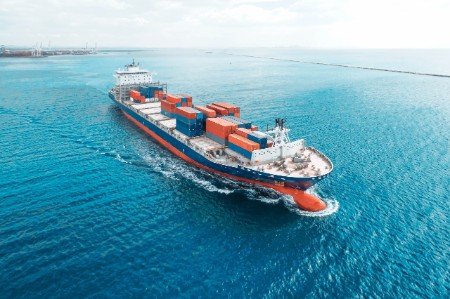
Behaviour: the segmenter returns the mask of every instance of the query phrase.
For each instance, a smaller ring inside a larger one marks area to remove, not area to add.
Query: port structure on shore
[[[3,45],[0,46],[0,57],[30,57],[37,58],[50,56],[61,55],[89,55],[98,53],[97,48],[97,43],[94,48],[88,48],[87,42],[85,48],[79,49],[51,49],[49,45],[45,51],[42,47],[42,43],[41,45],[36,44],[30,49],[13,49],[15,50],[8,49]]]

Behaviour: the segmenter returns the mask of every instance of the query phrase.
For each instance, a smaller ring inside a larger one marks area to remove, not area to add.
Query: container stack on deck
[[[237,135],[241,136],[259,144],[260,148],[260,149],[264,149],[268,147],[268,141],[267,137],[268,136],[263,133],[256,131],[252,131],[248,129],[244,129],[240,128],[236,132]]]
[[[251,122],[247,121],[237,117],[231,116],[223,116],[221,118],[233,123],[237,124],[239,128],[251,129]]]
[[[184,94],[180,94],[178,95],[181,99],[182,108],[183,107],[192,107],[192,96],[191,96]]]
[[[145,97],[141,95],[139,91],[134,90],[130,90],[130,98],[134,101],[132,102],[139,103],[145,103]]]
[[[165,115],[165,116],[173,118],[174,116],[175,118],[175,109],[177,108],[176,104],[165,100],[161,100],[161,114]]]
[[[210,109],[215,111],[218,117],[219,116],[228,116],[229,113],[227,109],[218,106],[213,104],[207,104],[206,107]]]
[[[251,159],[252,153],[252,151],[260,149],[260,145],[257,143],[239,135],[235,134],[230,134],[228,137],[228,147],[232,150],[248,159]]]
[[[220,102],[216,102],[212,104],[214,105],[223,108],[227,110],[227,115],[230,116],[240,117],[240,107],[228,103]]]
[[[218,143],[223,145],[227,145],[227,139],[229,135],[235,132],[238,128],[238,126],[221,118],[207,118],[206,123],[206,137],[210,138]]]
[[[251,122],[244,120],[240,118],[240,107],[222,102],[218,102],[204,106],[196,106],[192,109],[192,97],[184,94],[174,95],[166,94],[160,89],[154,91],[154,96],[161,100],[161,113],[166,116],[176,119],[176,129],[183,134],[190,137],[202,136],[206,131],[206,137],[222,145],[226,145],[235,152],[246,158],[251,159],[252,151],[271,147],[273,143],[267,139],[266,135],[258,131],[258,127],[254,126]]]
[[[155,93],[154,97],[159,99],[160,101],[165,100],[166,100],[166,95],[163,90],[156,90]]]
[[[203,113],[193,108],[189,107],[179,107],[175,109],[176,115],[176,129],[182,133],[190,137],[200,136],[203,135]]]
[[[159,94],[160,91],[164,91],[162,87],[154,86],[140,86],[139,89],[140,94],[146,98],[151,98],[158,97],[155,95]]]
[[[178,107],[192,107],[192,97],[191,97],[184,95],[178,95],[164,94],[158,93],[158,98],[160,99],[161,103],[161,113],[167,116],[172,118],[176,117],[176,113],[175,109]],[[165,96],[165,101],[160,98],[164,98]]]
[[[206,122],[207,118],[214,118],[217,116],[216,111],[213,110],[202,106],[197,106],[196,104],[195,109],[203,113],[203,128],[206,128]]]

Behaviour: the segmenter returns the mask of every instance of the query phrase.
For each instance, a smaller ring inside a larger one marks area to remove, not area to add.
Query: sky
[[[100,48],[114,47],[131,48],[173,47],[179,48],[281,47],[328,48],[450,48],[450,0],[294,0],[290,1],[264,0],[194,0],[190,1],[130,0],[41,0],[37,1],[15,0],[0,0],[0,44],[30,47],[37,42],[46,47],[49,42],[52,47],[85,47],[86,41],[90,47],[97,43]]]

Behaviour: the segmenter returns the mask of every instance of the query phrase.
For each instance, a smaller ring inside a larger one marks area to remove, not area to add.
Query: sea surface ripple
[[[450,79],[300,63],[288,60],[309,61],[436,74],[450,74],[449,50],[435,51],[320,51],[288,49],[234,49],[235,57],[219,51],[154,49],[146,51],[111,51],[92,56],[63,56],[38,59],[0,59],[0,298],[107,297],[193,298],[200,297],[241,298],[449,298],[450,224],[449,218],[450,170]],[[334,173],[309,191],[328,202],[328,210],[320,215],[298,211],[290,198],[269,190],[217,177],[185,163],[160,146],[125,117],[106,95],[113,82],[112,71],[134,59],[157,73],[157,79],[169,83],[169,91],[190,93],[196,102],[227,101],[241,105],[243,118],[252,120],[263,129],[277,117],[286,117],[292,139],[301,138],[330,157],[335,166]],[[277,57],[283,61],[260,59],[256,57]]]

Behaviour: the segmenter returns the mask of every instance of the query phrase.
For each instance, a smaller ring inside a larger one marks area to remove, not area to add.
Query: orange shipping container
[[[258,127],[253,125],[251,127],[251,131],[258,131]]]
[[[188,119],[196,119],[197,117],[197,113],[189,109],[187,109],[184,107],[177,107],[175,112],[179,115],[180,115]]]
[[[165,93],[161,90],[155,90],[154,92],[154,96],[155,98],[159,98],[161,94],[163,94]]]
[[[172,103],[181,103],[181,101],[182,101],[180,97],[173,95],[167,94],[166,96],[166,100]]]
[[[134,99],[139,100],[141,96],[140,92],[139,92],[135,90],[130,90],[130,97]]]
[[[206,123],[206,131],[211,133],[224,139],[226,139],[228,135],[233,133],[234,132],[238,129],[238,125],[219,118],[207,118]]]
[[[260,145],[258,143],[254,142],[236,134],[231,134],[228,136],[228,140],[230,144],[231,143],[240,147],[250,152],[254,150],[260,149]]]
[[[249,133],[251,132],[251,130],[243,128],[240,128],[236,130],[236,134],[245,138],[247,138]]]
[[[226,109],[227,109],[228,113],[233,113],[240,112],[240,108],[234,105],[228,103],[222,102],[216,102],[212,104]]]
[[[176,104],[172,103],[162,100],[161,101],[161,109],[170,113],[174,113],[176,108]]]
[[[207,105],[206,106],[206,107],[215,111],[217,111],[215,112],[219,115],[225,116],[228,115],[228,110],[224,108],[217,106],[213,104],[209,104]]]
[[[188,103],[192,103],[192,96],[190,96],[186,94],[180,94],[177,96],[183,97],[181,98],[186,98]]]
[[[267,146],[268,148],[273,146],[273,141],[268,140],[270,141],[267,142]]]
[[[216,111],[202,106],[195,106],[195,109],[199,110],[201,112],[208,117],[216,117]]]
[[[166,96],[166,94],[162,92],[160,92],[157,97],[160,101],[165,100]]]

